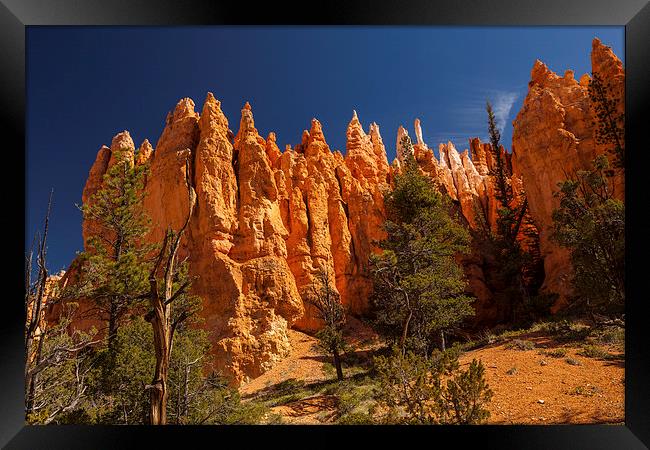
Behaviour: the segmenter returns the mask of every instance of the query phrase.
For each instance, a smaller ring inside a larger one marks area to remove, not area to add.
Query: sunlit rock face
[[[556,311],[564,306],[571,294],[570,280],[572,271],[568,252],[549,240],[549,235],[553,210],[559,206],[558,199],[552,195],[557,189],[557,183],[566,179],[569,174],[588,168],[593,158],[606,151],[606,147],[596,143],[595,134],[594,115],[588,93],[589,75],[583,75],[580,81],[576,80],[572,71],[568,70],[560,77],[539,60],[533,65],[529,90],[522,107],[513,123],[513,153],[512,162],[514,173],[522,179],[527,196],[531,214],[540,232],[540,245],[546,275],[543,290],[558,293],[560,297],[552,309]],[[624,108],[624,73],[621,61],[597,39],[593,40],[591,57],[593,73],[600,75],[605,82],[611,83],[613,95],[619,100],[620,113]],[[624,175],[618,172],[615,179],[616,197],[624,199]]]
[[[310,302],[319,270],[328,270],[335,289],[351,314],[360,315],[369,312],[372,288],[367,261],[385,235],[381,225],[385,221],[384,193],[390,189],[410,150],[420,169],[451,199],[454,210],[468,227],[495,229],[499,204],[496,198],[494,176],[495,161],[491,145],[476,138],[468,139],[468,148],[459,152],[451,142],[427,145],[419,118],[414,121],[412,148],[402,148],[401,141],[409,133],[404,126],[397,131],[395,153],[398,157],[389,165],[386,148],[377,123],[365,128],[354,111],[347,128],[345,154],[328,146],[323,125],[314,118],[298,144],[280,149],[274,132],[263,138],[255,126],[252,106],[247,103],[242,107],[238,131],[233,133],[217,99],[209,92],[199,113],[192,99],[181,99],[169,116],[155,148],[146,140],[137,149],[127,131],[117,134],[109,147],[101,147],[92,166],[82,196],[86,203],[99,188],[116,151],[125,151],[135,165],[147,165],[144,208],[153,226],[146,240],[159,243],[168,227],[180,229],[189,209],[188,184],[196,191],[197,203],[180,247],[180,259],[188,259],[193,291],[203,299],[203,327],[211,334],[215,364],[236,384],[263,374],[291,350],[287,332],[290,327],[311,332],[322,326]],[[519,200],[526,193],[533,224],[525,225],[528,232],[536,233],[539,227],[546,274],[545,289],[565,295],[569,292],[565,276],[570,270],[568,256],[550,243],[546,232],[555,202],[551,192],[566,170],[584,168],[603,148],[595,144],[590,105],[587,95],[588,76],[577,82],[570,71],[560,78],[538,61],[533,68],[528,96],[514,123],[513,154],[498,150],[514,174],[507,179]],[[485,277],[483,256],[475,252],[460,259],[467,275],[469,292],[477,298],[475,324],[494,323],[499,315]],[[598,41],[594,41],[592,60],[594,71],[612,82],[618,95],[623,95],[624,72],[619,60]],[[101,231],[90,219],[83,222],[84,243]],[[74,263],[63,279],[72,281],[77,271]],[[88,319],[78,326],[97,326],[97,320]],[[623,180],[618,181],[622,197]]]
[[[178,255],[189,260],[190,275],[196,277],[191,289],[203,299],[203,326],[210,332],[214,347],[215,363],[237,384],[260,375],[289,352],[288,327],[314,332],[322,325],[308,301],[314,294],[314,284],[319,270],[328,270],[342,301],[353,315],[367,312],[372,285],[368,276],[368,258],[375,249],[374,242],[383,238],[383,192],[388,186],[390,172],[383,142],[377,124],[371,124],[367,134],[355,113],[348,127],[346,156],[329,148],[319,121],[314,119],[300,144],[280,152],[273,132],[263,139],[255,127],[252,109],[248,103],[242,108],[238,133],[233,133],[217,99],[209,93],[199,114],[192,99],[181,99],[169,115],[155,150],[147,140],[136,150],[128,132],[117,134],[110,148],[102,146],[90,171],[82,199],[86,202],[101,188],[103,176],[113,162],[116,150],[125,151],[135,165],[147,165],[144,210],[151,219],[152,228],[147,237],[148,242],[161,242],[167,227],[178,229],[184,223],[189,206],[188,185],[194,187],[197,203]],[[101,232],[93,222],[86,220],[83,225],[84,241]],[[81,327],[101,324],[94,320],[78,323]]]
[[[373,123],[366,132],[355,113],[349,123],[346,142],[346,156],[329,148],[319,121],[314,119],[300,144],[280,152],[273,134],[264,139],[256,131],[251,106],[244,105],[238,134],[232,133],[216,99],[209,94],[200,115],[194,111],[194,104],[188,99],[181,100],[171,115],[154,152],[148,142],[143,143],[133,157],[136,165],[148,164],[144,207],[153,224],[148,241],[159,243],[167,226],[178,229],[185,219],[188,208],[187,184],[193,185],[197,196],[197,205],[181,244],[180,258],[188,258],[191,275],[195,277],[192,291],[203,299],[203,325],[212,335],[215,362],[236,384],[259,376],[290,351],[287,329],[291,327],[312,332],[322,325],[309,302],[319,270],[328,269],[336,290],[351,313],[359,315],[368,312],[372,286],[368,271],[368,258],[376,249],[375,243],[386,236],[381,226],[385,218],[383,195],[390,185],[393,175],[378,126]],[[475,226],[476,207],[487,212],[491,226],[495,220],[492,178],[480,164],[478,170],[466,151],[460,155],[451,143],[440,145],[440,161],[421,139],[413,148],[419,165],[458,205],[469,226]],[[464,261],[470,289],[480,300],[475,304],[479,317],[490,317],[490,294],[477,261]],[[84,195],[86,200],[101,187],[101,177],[108,167],[112,155],[110,147],[103,147],[91,169]],[[84,238],[97,232],[88,220],[84,225]],[[484,155],[490,155],[490,149],[476,139],[470,145],[485,150]],[[77,325],[102,327],[100,321],[87,319]]]

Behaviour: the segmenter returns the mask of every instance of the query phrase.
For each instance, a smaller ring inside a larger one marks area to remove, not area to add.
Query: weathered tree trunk
[[[35,391],[38,373],[30,374],[30,368],[38,366],[41,361],[45,329],[41,329],[38,338],[36,333],[41,323],[41,318],[48,273],[46,265],[47,240],[53,193],[53,189],[50,193],[42,237],[39,243],[37,259],[38,273],[37,284],[32,292],[31,280],[33,249],[33,245],[26,262],[25,309],[27,321],[25,331],[25,353],[26,361],[25,366],[26,417],[33,411]],[[38,341],[36,350],[32,356],[32,348],[37,337]],[[35,296],[30,294],[35,291]]]
[[[32,413],[34,404],[35,390],[38,379],[38,372],[27,376],[27,381],[26,414],[27,416]],[[41,362],[42,349],[43,345],[44,337],[42,334],[38,340],[38,345],[36,353],[33,364],[36,366]],[[29,363],[25,365],[29,368]]]
[[[343,381],[343,375],[340,356],[338,352],[338,349],[334,348],[336,349],[333,349],[333,354],[334,364],[336,368],[337,376],[338,381]]]
[[[440,330],[440,337],[441,351],[443,351],[443,353],[446,349],[446,345],[445,336],[444,330]]]
[[[166,409],[168,393],[167,388],[167,378],[169,365],[170,349],[170,339],[171,335],[168,320],[169,314],[169,305],[164,305],[164,301],[157,295],[151,320],[153,332],[156,361],[155,373],[150,390],[151,409],[150,410],[150,423],[153,425],[163,425],[167,423]]]
[[[150,386],[150,425],[163,425],[167,424],[166,409],[168,393],[167,388],[167,379],[171,349],[170,301],[172,294],[172,276],[174,269],[176,252],[178,247],[178,239],[172,243],[164,271],[164,293],[162,297],[159,292],[157,276],[166,253],[171,233],[167,233],[156,262],[150,276],[150,304],[152,309],[144,318],[152,324],[154,349],[156,360],[154,377]]]
[[[173,293],[173,278],[175,270],[176,258],[181,238],[190,220],[196,200],[196,196],[190,184],[189,161],[186,161],[186,178],[188,190],[189,210],[185,223],[176,234],[169,229],[153,269],[149,276],[150,286],[150,304],[152,309],[145,318],[152,324],[154,339],[154,347],[156,359],[155,374],[150,388],[150,425],[165,425],[167,421],[166,411],[168,394],[167,389],[167,381],[173,338],[173,334],[176,323],[172,326],[171,319],[171,302],[186,289],[187,283]],[[163,271],[164,275],[163,296],[160,296],[157,277],[163,260],[167,256]],[[169,245],[169,255],[165,254]]]

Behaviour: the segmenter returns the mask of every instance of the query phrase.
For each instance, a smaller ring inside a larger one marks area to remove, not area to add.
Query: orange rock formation
[[[197,277],[192,290],[203,299],[204,326],[211,333],[217,365],[236,383],[259,376],[289,352],[288,327],[314,331],[320,324],[309,301],[318,271],[327,268],[343,303],[353,315],[368,312],[371,284],[368,274],[368,258],[375,249],[374,242],[385,237],[381,225],[384,219],[383,191],[389,189],[394,172],[399,171],[405,154],[399,142],[408,132],[400,126],[397,139],[397,158],[390,166],[378,125],[373,122],[366,133],[355,111],[347,128],[346,154],[329,149],[320,121],[313,119],[309,131],[304,130],[301,143],[280,152],[273,132],[265,139],[258,134],[249,103],[242,108],[238,134],[233,133],[217,99],[209,92],[199,115],[192,100],[182,98],[168,118],[154,150],[146,140],[137,151],[127,131],[116,135],[110,147],[100,148],[83,192],[84,203],[96,192],[116,150],[127,150],[136,164],[149,164],[144,208],[152,220],[151,241],[161,241],[166,227],[180,228],[188,208],[186,185],[188,180],[197,193],[197,205],[181,246],[180,258],[188,257],[191,275]],[[515,173],[509,180],[515,192],[526,191],[533,220],[543,231],[548,227],[553,206],[552,189],[563,177],[563,169],[584,167],[596,153],[585,79],[578,84],[570,71],[561,78],[536,61],[527,98],[514,124],[513,156],[500,149]],[[439,159],[423,140],[420,121],[416,119],[413,151],[420,168],[449,195],[470,227],[480,226],[476,214],[482,214],[488,226],[495,228],[497,215],[491,146],[476,138],[469,140],[469,150],[459,153],[450,142],[439,146]],[[472,255],[463,261],[479,317],[495,318],[496,311],[482,272],[479,255]],[[545,230],[542,234],[542,248],[547,275],[545,288],[566,293],[566,283],[561,276],[568,271],[568,257],[549,242]],[[592,55],[594,70],[615,81],[622,94],[622,64],[597,40]],[[83,223],[84,243],[98,229],[90,220]],[[190,162],[190,180],[186,179],[185,163]]]
[[[606,150],[605,146],[596,144],[593,123],[594,117],[588,93],[589,75],[583,75],[579,81],[575,79],[573,71],[567,70],[561,78],[538,60],[532,68],[528,94],[513,124],[512,164],[514,173],[522,178],[532,216],[540,232],[540,245],[546,276],[543,289],[561,295],[553,309],[557,310],[565,305],[570,294],[571,265],[568,252],[549,240],[549,227],[552,223],[552,211],[560,205],[557,199],[552,196],[557,189],[557,183],[566,179],[573,171],[586,169],[594,158]],[[616,57],[609,47],[604,46],[598,39],[594,39],[591,56],[593,72],[612,84],[614,94],[620,100],[619,107],[622,111],[624,107],[624,73],[621,61]],[[624,199],[624,180],[622,174],[616,174],[616,197]]]

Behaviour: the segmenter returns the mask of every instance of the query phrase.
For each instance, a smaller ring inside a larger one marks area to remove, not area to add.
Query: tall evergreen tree
[[[507,245],[514,245],[527,209],[527,199],[523,199],[518,206],[514,205],[516,199],[511,185],[509,179],[512,175],[511,171],[505,159],[505,155],[502,151],[501,138],[491,104],[487,102],[486,108],[488,116],[488,130],[490,137],[491,149],[495,164],[492,173],[496,181],[496,197],[501,205],[498,211],[498,215],[497,226],[499,235],[505,240]]]
[[[495,181],[495,195],[498,202],[496,228],[494,233],[487,224],[487,218],[479,216],[484,224],[479,233],[475,233],[475,238],[483,253],[490,262],[491,267],[487,270],[489,282],[499,309],[502,313],[501,319],[508,322],[517,322],[522,319],[521,314],[534,295],[538,284],[535,276],[540,270],[533,256],[522,248],[519,237],[522,226],[526,222],[528,205],[526,197],[517,198],[510,182],[512,174],[500,141],[501,137],[492,106],[488,101],[486,107],[492,156],[494,162],[491,173]],[[533,236],[530,240],[534,246],[537,239]],[[529,277],[525,278],[526,273]]]
[[[455,259],[458,254],[466,251],[469,238],[467,231],[450,216],[450,206],[430,180],[420,173],[411,151],[407,151],[403,172],[396,176],[394,189],[385,195],[387,219],[384,225],[388,237],[379,243],[382,253],[371,256],[371,271],[374,282],[373,301],[377,318],[376,323],[378,331],[398,342],[403,353],[409,348],[420,354],[428,355],[436,345],[445,348],[445,332],[457,325],[465,318],[473,314],[472,299],[464,294],[466,284],[462,269]],[[413,146],[406,136],[401,145],[408,150]]]
[[[509,172],[507,168],[506,162],[503,157],[504,156],[500,150],[501,145],[500,141],[501,137],[491,103],[487,102],[486,107],[488,118],[488,130],[490,139],[492,155],[495,162],[495,166],[492,172],[496,180],[496,198],[500,202],[502,207],[507,208],[511,203],[513,199],[513,193],[512,188],[508,180]]]
[[[84,219],[96,225],[98,232],[89,238],[86,251],[80,254],[80,283],[74,286],[75,292],[67,295],[81,296],[92,300],[99,310],[100,316],[108,322],[107,340],[109,355],[114,353],[117,334],[121,321],[130,308],[140,303],[149,287],[147,278],[151,265],[150,254],[154,247],[143,243],[144,238],[149,229],[149,218],[145,215],[142,205],[144,197],[143,189],[146,166],[135,166],[130,151],[118,151],[113,154],[114,161],[104,176],[101,187],[81,208]]]

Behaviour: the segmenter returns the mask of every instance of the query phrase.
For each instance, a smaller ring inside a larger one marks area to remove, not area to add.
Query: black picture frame
[[[21,233],[5,234],[3,248],[10,248],[4,286],[12,285],[11,294],[4,296],[1,315],[4,323],[0,331],[1,361],[0,444],[9,448],[85,448],[131,448],[145,438],[149,447],[204,441],[210,445],[226,445],[228,438],[235,438],[238,446],[252,447],[248,440],[281,439],[280,446],[310,446],[314,443],[331,442],[333,448],[340,448],[346,439],[370,439],[379,443],[395,436],[400,441],[429,442],[431,446],[450,439],[460,448],[469,443],[485,448],[580,449],[633,449],[650,447],[650,391],[647,308],[643,287],[648,246],[643,212],[649,204],[649,191],[643,182],[647,141],[647,114],[650,101],[650,5],[647,0],[555,0],[542,2],[533,0],[449,0],[442,2],[349,1],[336,5],[318,1],[283,8],[274,2],[254,6],[246,2],[217,3],[208,1],[134,0],[107,1],[97,0],[1,0],[0,5],[1,104],[3,156],[16,159],[8,163],[3,180],[5,222],[17,229],[22,225],[15,212],[25,208],[25,197],[19,186],[25,187],[25,134],[25,39],[27,26],[52,25],[134,25],[157,26],[241,24],[450,25],[540,26],[545,25],[625,25],[626,113],[626,135],[629,161],[626,169],[627,239],[626,257],[627,279],[625,389],[625,425],[425,427],[404,428],[388,427],[194,427],[24,426],[23,372],[24,368],[23,309],[20,298],[23,294],[23,273],[16,262],[25,256],[21,239],[5,239]],[[284,434],[282,438],[270,436],[280,432]]]

